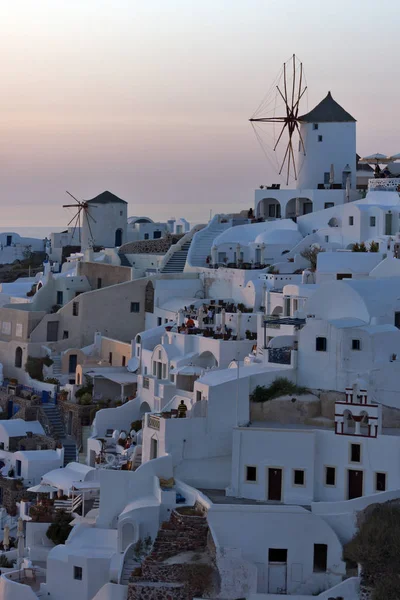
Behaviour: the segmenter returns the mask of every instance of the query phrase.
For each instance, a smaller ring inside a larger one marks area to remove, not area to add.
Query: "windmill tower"
[[[347,177],[349,175],[352,189],[356,189],[356,120],[335,101],[330,92],[313,110],[297,118],[300,124],[301,144],[297,150],[299,168],[298,169],[297,189],[316,189],[322,184],[331,188],[333,183],[345,187]]]
[[[113,248],[118,247],[127,241],[127,211],[128,203],[108,191],[105,191],[91,200],[83,201],[78,200],[68,192],[67,193],[75,200],[76,204],[70,205],[64,205],[65,208],[76,208],[77,212],[72,219],[69,224],[74,223],[74,231],[77,226],[81,227],[81,231],[80,238],[82,251],[95,247]]]

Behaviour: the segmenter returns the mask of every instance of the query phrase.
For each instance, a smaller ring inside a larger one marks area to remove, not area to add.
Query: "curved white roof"
[[[60,455],[59,455],[56,450],[51,450],[39,450],[21,451],[17,451],[15,454],[28,461],[61,461]]]
[[[68,464],[65,468],[61,468],[53,470],[43,475],[42,480],[43,483],[48,483],[56,487],[65,491],[70,489],[74,482],[81,481],[96,480],[98,473],[96,469],[80,463],[73,462]]]
[[[303,237],[297,229],[281,228],[276,227],[273,231],[268,230],[258,235],[255,240],[255,243],[274,244],[288,244],[291,248],[303,239]]]
[[[328,319],[357,318],[369,324],[372,317],[380,317],[387,316],[396,306],[400,306],[400,277],[380,279],[368,279],[333,281],[322,284],[308,301],[306,309],[307,314],[313,314],[319,318]]]
[[[46,435],[43,428],[39,421],[25,421],[22,419],[13,419],[9,420],[0,420],[0,438],[5,437],[15,437],[26,436],[27,432],[31,432],[37,434]]]
[[[239,243],[245,245],[256,241],[260,235],[264,235],[268,233],[277,232],[281,233],[286,230],[297,232],[297,225],[292,219],[281,219],[283,220],[269,221],[259,223],[249,224],[232,227],[223,231],[220,235],[215,238],[214,243],[217,246],[229,243],[235,244]],[[300,240],[302,237],[299,233]],[[271,243],[277,243],[276,241]]]

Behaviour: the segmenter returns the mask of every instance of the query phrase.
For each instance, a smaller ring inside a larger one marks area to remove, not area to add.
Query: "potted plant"
[[[250,340],[252,339],[251,335],[252,337],[252,332],[250,330],[246,330],[245,335],[246,335],[246,339]]]

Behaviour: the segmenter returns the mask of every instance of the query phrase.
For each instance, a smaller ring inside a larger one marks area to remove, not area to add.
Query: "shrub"
[[[49,377],[44,380],[45,384],[46,383],[57,385],[60,383],[58,379],[53,377]]]
[[[89,393],[85,393],[79,397],[78,398],[78,404],[81,405],[88,405],[92,404],[92,395]]]
[[[134,430],[136,432],[140,431],[142,428],[142,420],[136,420],[132,422],[130,426],[130,430]]]
[[[308,392],[307,388],[298,386],[286,378],[281,377],[274,380],[271,385],[267,387],[263,386],[257,386],[250,395],[250,401],[257,403],[265,402],[267,401],[281,396],[294,394],[295,395],[302,395]]]
[[[319,247],[315,246],[309,246],[311,247],[307,248],[300,253],[302,257],[309,261],[311,266],[311,271],[315,271],[317,267],[317,259],[318,255],[320,252],[324,252],[325,250]]]
[[[68,537],[72,529],[70,523],[72,520],[72,516],[64,511],[60,510],[56,514],[53,521],[47,530],[46,535],[55,545],[64,544]]]
[[[5,555],[4,554],[0,556],[0,568],[11,568],[14,566],[14,562],[9,561]]]
[[[76,398],[79,398],[86,394],[90,394],[92,397],[93,393],[93,383],[91,379],[87,376],[85,376],[85,384],[78,390],[77,390],[75,394]]]
[[[150,553],[152,546],[152,540],[150,536],[147,536],[143,539],[141,538],[135,543],[133,548],[134,556],[137,562],[142,563],[145,557]]]
[[[361,565],[361,581],[363,585],[373,588],[373,600],[398,600],[400,561],[400,505],[393,503],[388,503],[371,505],[358,515],[357,531],[352,540],[345,545],[343,558],[356,562]]]
[[[25,370],[31,378],[39,381],[43,381],[43,365],[48,367],[53,364],[53,360],[48,356],[42,357],[38,357],[28,356],[25,365]]]
[[[373,252],[375,253],[379,252],[379,243],[372,241],[370,244],[369,248],[369,252]]]

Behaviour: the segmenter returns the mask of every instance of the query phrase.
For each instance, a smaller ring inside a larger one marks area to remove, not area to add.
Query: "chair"
[[[24,568],[24,579],[33,583],[37,582],[36,581],[36,572],[34,568]]]

